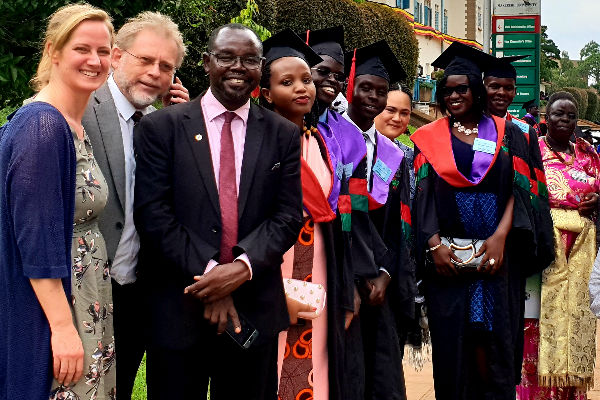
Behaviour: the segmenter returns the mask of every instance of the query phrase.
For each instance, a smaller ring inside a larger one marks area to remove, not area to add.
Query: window
[[[431,2],[431,0],[425,0],[424,5],[423,24],[426,25],[431,26],[432,24]]]
[[[448,32],[448,13],[447,9],[444,9],[443,13],[442,32],[447,34]]]
[[[409,9],[410,5],[410,0],[402,0],[402,9]]]
[[[440,30],[439,23],[439,5],[435,5],[435,28],[436,30]]]
[[[477,7],[477,25],[479,29],[482,29],[482,14],[481,7]]]
[[[415,22],[420,22],[419,17],[419,3],[415,0],[414,5],[414,18]]]

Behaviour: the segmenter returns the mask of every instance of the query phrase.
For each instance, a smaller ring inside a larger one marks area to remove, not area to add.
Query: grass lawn
[[[134,384],[132,395],[132,400],[147,400],[146,377],[146,356],[144,355],[143,359],[140,365]],[[207,394],[207,400],[210,400],[210,394]]]
[[[143,359],[140,365],[134,384],[132,395],[132,400],[147,400],[146,377],[146,356],[144,355]]]

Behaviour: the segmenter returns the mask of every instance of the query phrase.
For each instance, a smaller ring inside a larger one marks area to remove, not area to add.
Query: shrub
[[[257,0],[261,13],[257,21],[274,33],[288,27],[297,32],[309,29],[314,30],[343,24],[345,32],[345,45],[348,50],[357,47],[361,47],[383,39],[387,40],[406,72],[408,76],[404,83],[410,87],[413,86],[418,56],[418,47],[413,29],[406,19],[387,6],[370,2],[358,3],[352,0]]]
[[[585,118],[586,113],[587,109],[587,93],[583,89],[572,87],[566,87],[561,90],[571,93],[574,97],[577,103],[578,113],[581,118]]]
[[[591,89],[586,89],[586,91],[588,95],[588,107],[586,113],[585,119],[589,120],[590,121],[595,121],[598,110],[599,104],[598,99],[599,101],[598,96],[595,90]]]

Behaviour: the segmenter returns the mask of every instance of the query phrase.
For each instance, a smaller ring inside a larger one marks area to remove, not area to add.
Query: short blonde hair
[[[186,47],[183,41],[183,37],[177,25],[169,16],[156,12],[145,11],[130,19],[118,30],[116,37],[116,46],[122,50],[126,50],[130,48],[140,32],[147,29],[175,41],[178,51],[176,63],[176,67],[180,67],[182,63],[183,59],[186,54]]]
[[[110,45],[112,49],[114,42],[114,30],[111,17],[103,10],[84,3],[63,6],[51,15],[45,32],[41,58],[37,68],[37,72],[32,81],[33,90],[39,91],[49,83],[52,65],[51,59],[54,52],[62,50],[64,46],[70,38],[73,32],[82,22],[90,20],[104,22],[108,29],[111,41]],[[47,48],[48,43],[52,44],[51,51]]]

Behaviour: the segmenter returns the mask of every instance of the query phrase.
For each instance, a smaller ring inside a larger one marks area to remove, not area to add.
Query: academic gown
[[[343,166],[346,165],[346,173],[351,174],[364,153],[359,147],[353,145],[356,140],[349,135],[355,135],[339,116],[329,115],[330,124],[320,123],[316,137],[322,154],[327,156],[327,161],[332,174],[332,189],[327,199],[331,208],[336,211],[336,218],[330,221],[315,221],[321,225],[322,238],[327,260],[327,315],[329,374],[329,400],[363,400],[364,380],[358,372],[362,366],[357,352],[361,350],[360,333],[355,326],[345,330],[345,311],[353,311],[354,286],[352,261],[350,252],[351,240],[350,232],[342,227],[343,223],[337,210],[339,198],[347,195],[348,186]],[[303,194],[306,210],[310,212],[310,207],[307,207],[308,193],[321,190],[314,184],[309,183],[303,178]],[[345,134],[346,141],[338,140],[339,135]]]
[[[408,165],[399,148],[377,131],[369,188],[366,177],[366,157],[362,159],[350,181],[349,189],[352,200],[352,257],[355,277],[359,291],[365,286],[365,282],[380,275],[380,268],[384,268],[390,275],[392,279],[386,291],[386,300],[382,306],[371,306],[366,303],[367,292],[363,289],[360,315],[365,367],[366,399],[405,399],[405,391],[401,357],[401,351],[395,326],[396,314],[400,308],[412,317],[412,303],[416,292],[414,276],[414,265],[409,254],[411,229],[410,224],[410,187]],[[409,302],[411,306],[402,308],[400,304]]]
[[[515,387],[520,381],[523,341],[523,318],[525,277],[548,266],[553,259],[550,215],[544,176],[538,172],[536,162],[531,160],[527,140],[518,127],[497,117],[492,117],[497,136],[493,157],[477,185],[469,181],[458,171],[453,155],[449,118],[444,118],[419,129],[411,138],[415,143],[415,168],[417,187],[413,207],[413,224],[417,261],[417,272],[424,280],[433,350],[434,379],[437,399],[515,399]],[[479,234],[486,238],[495,231],[512,194],[515,199],[512,228],[507,238],[503,265],[494,277],[473,272],[461,273],[456,277],[444,277],[435,273],[435,266],[426,259],[427,240],[436,233],[446,237],[471,238]],[[482,331],[473,329],[472,321],[473,289],[479,285],[474,282],[481,282],[487,289],[484,298],[491,311]],[[483,345],[488,355],[490,382],[482,384],[478,380],[471,352],[473,344]]]

